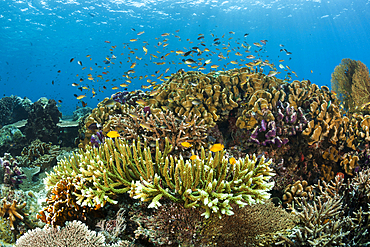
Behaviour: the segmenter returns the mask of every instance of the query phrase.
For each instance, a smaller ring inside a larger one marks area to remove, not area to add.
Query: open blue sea
[[[1,97],[15,95],[37,101],[41,96],[59,101],[59,108],[63,115],[70,115],[78,107],[85,103],[93,109],[99,101],[128,86],[129,91],[148,86],[155,81],[159,82],[180,69],[200,71],[207,73],[212,70],[211,65],[219,65],[214,70],[229,69],[242,66],[252,60],[245,57],[250,55],[274,65],[280,73],[275,76],[284,79],[291,70],[291,79],[308,79],[313,83],[330,86],[331,74],[343,58],[359,60],[370,67],[370,0],[262,0],[258,1],[240,0],[221,1],[217,0],[149,0],[145,1],[93,0],[1,0],[0,5],[0,79]],[[184,64],[184,53],[192,49],[197,46],[203,54],[192,53],[189,57],[197,63],[191,64]],[[257,41],[262,47],[254,45]],[[207,65],[202,65],[210,59]]]

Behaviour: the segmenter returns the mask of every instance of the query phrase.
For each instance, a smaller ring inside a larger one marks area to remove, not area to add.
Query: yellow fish
[[[192,160],[194,160],[198,158],[198,156],[197,155],[193,155],[189,158]]]
[[[232,165],[236,163],[236,161],[234,157],[232,157],[229,159],[229,163]]]
[[[141,127],[145,129],[149,129],[150,131],[151,128],[149,124],[143,123],[139,125],[141,126]]]
[[[181,145],[187,148],[194,146],[193,145],[186,141],[184,142],[182,142]]]
[[[223,150],[224,149],[224,145],[222,144],[214,144],[210,149],[210,151],[214,152],[218,152]]]
[[[139,99],[135,102],[138,104],[142,106],[145,106],[146,104],[146,103],[143,99]]]
[[[80,95],[76,97],[78,100],[79,100],[86,97],[86,95]]]
[[[120,136],[120,134],[116,131],[109,131],[107,134],[108,137],[111,138],[116,138]]]

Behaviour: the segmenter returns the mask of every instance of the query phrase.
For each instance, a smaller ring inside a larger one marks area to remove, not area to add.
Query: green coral
[[[113,140],[109,139],[99,148],[86,147],[86,151],[81,150],[70,158],[62,160],[46,178],[45,183],[49,189],[62,179],[69,178],[75,179],[76,190],[82,193],[76,195],[79,204],[93,207],[99,205],[103,206],[106,202],[116,203],[115,199],[117,194],[129,193],[131,197],[151,202],[149,206],[156,208],[161,205],[159,201],[163,196],[175,202],[183,204],[185,208],[200,207],[205,209],[204,216],[208,217],[213,213],[219,215],[224,214],[229,215],[233,214],[230,204],[235,203],[241,206],[257,203],[261,203],[270,196],[268,192],[273,186],[273,182],[268,182],[274,174],[270,168],[271,160],[266,161],[264,157],[258,158],[256,156],[241,158],[230,164],[225,155],[225,151],[221,151],[214,154],[210,151],[206,152],[202,147],[199,157],[193,160],[184,160],[182,156],[176,157],[168,154],[172,148],[167,139],[164,151],[160,151],[157,141],[155,156],[153,160],[150,148],[144,143],[143,149],[140,141],[130,144],[119,139]]]

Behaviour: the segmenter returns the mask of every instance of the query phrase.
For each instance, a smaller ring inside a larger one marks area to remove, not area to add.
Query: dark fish
[[[88,129],[93,130],[95,130],[99,128],[99,124],[95,123],[93,123],[89,125],[88,128]]]
[[[76,62],[81,66],[82,66],[82,62],[80,61]]]
[[[205,38],[203,37],[205,36],[201,36],[196,39],[198,40]]]
[[[72,58],[71,57],[70,62],[73,62],[74,60],[74,58]]]
[[[91,13],[88,13],[91,17],[95,17],[95,15]]]
[[[185,53],[184,54],[183,56],[187,56],[191,54],[193,51],[191,50]]]
[[[245,36],[243,37],[247,37],[249,34],[249,33],[247,33],[243,35]]]

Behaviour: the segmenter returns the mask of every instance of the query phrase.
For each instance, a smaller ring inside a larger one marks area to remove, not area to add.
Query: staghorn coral
[[[350,234],[350,229],[352,225],[351,217],[341,217],[342,202],[340,197],[334,197],[322,202],[319,196],[311,205],[304,198],[302,201],[302,211],[295,211],[301,222],[300,226],[291,230],[291,234],[286,237],[282,235],[279,236],[284,240],[275,244],[278,245],[284,243],[289,246],[304,246],[308,244],[311,246],[340,246],[347,235]]]
[[[134,111],[122,114],[112,116],[106,125],[109,129],[118,131],[123,139],[128,140],[135,140],[139,139],[147,142],[149,146],[154,147],[157,140],[159,143],[160,150],[164,150],[165,144],[165,138],[168,138],[168,140],[175,150],[183,150],[187,148],[180,144],[186,141],[192,144],[192,147],[199,150],[205,143],[207,129],[203,119],[199,119],[198,116],[190,114],[189,116],[185,117],[178,116],[172,112],[168,111],[164,112],[160,111],[156,115],[145,113],[143,109],[141,110],[137,108]]]
[[[208,217],[215,212],[219,217],[223,214],[232,215],[230,203],[235,203],[241,206],[248,204],[260,203],[269,197],[268,191],[274,186],[267,181],[274,175],[269,167],[272,161],[265,161],[265,157],[257,158],[254,154],[252,157],[240,158],[230,165],[224,151],[218,152],[214,155],[210,152],[206,153],[202,147],[200,157],[194,160],[186,160],[168,155],[172,148],[166,139],[166,145],[164,151],[160,151],[158,141],[156,145],[155,158],[151,156],[151,149],[144,144],[144,149],[139,141],[130,145],[118,138],[114,142],[109,138],[99,149],[86,147],[86,152],[81,151],[69,159],[62,160],[46,178],[45,183],[50,189],[60,180],[70,177],[79,178],[79,181],[73,181],[76,187],[81,193],[74,193],[77,197],[77,203],[82,206],[86,205],[90,207],[104,206],[106,202],[116,203],[115,196],[129,191],[130,196],[143,201],[151,201],[149,207],[158,207],[162,204],[158,201],[164,196],[175,202],[182,203],[186,208],[195,207],[205,208],[204,216]]]

